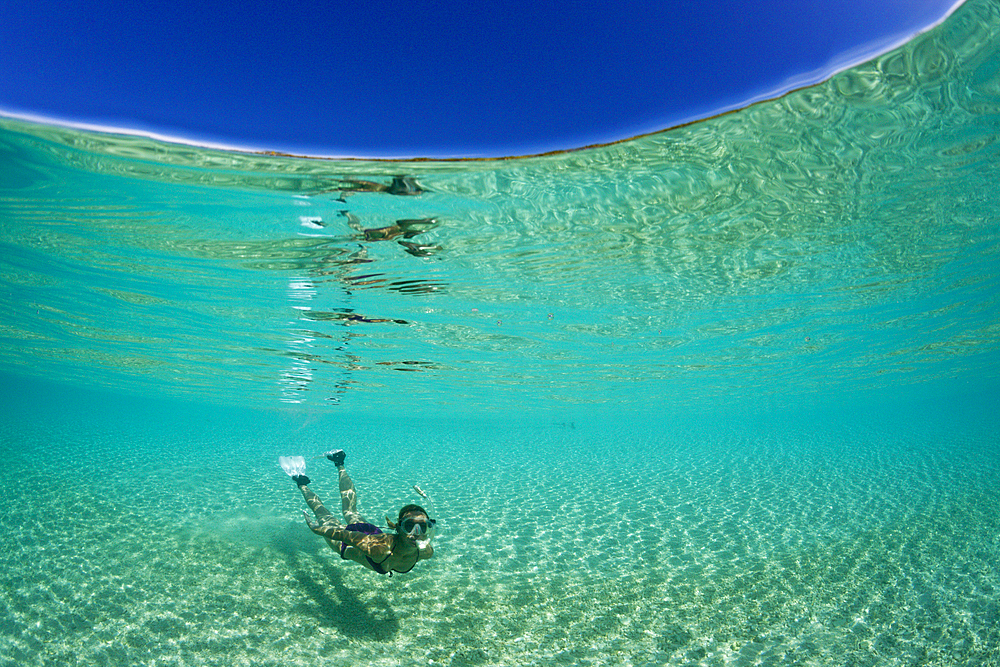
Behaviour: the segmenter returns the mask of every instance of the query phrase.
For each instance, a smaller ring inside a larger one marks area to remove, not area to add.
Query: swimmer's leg
[[[357,494],[352,480],[344,467],[338,465],[340,490],[342,501],[342,509],[346,525],[357,523],[366,523],[366,519],[357,511]]]
[[[336,523],[334,515],[325,507],[320,499],[308,486],[300,485],[299,488],[308,506],[314,513],[318,522],[324,524],[332,521]]]
[[[319,524],[339,526],[340,525],[336,518],[323,504],[319,497],[305,485],[300,485],[299,488],[308,506],[314,513]],[[335,551],[339,551],[340,544],[329,537],[325,537],[328,544]]]

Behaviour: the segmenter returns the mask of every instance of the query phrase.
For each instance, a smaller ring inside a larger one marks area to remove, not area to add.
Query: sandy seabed
[[[565,428],[513,432],[510,447],[443,440],[409,459],[359,442],[347,461],[359,489],[361,510],[374,522],[406,502],[420,501],[409,488],[416,481],[432,495],[431,512],[440,518],[435,557],[406,574],[383,578],[339,558],[301,521],[302,498],[277,466],[273,442],[251,450],[192,441],[152,454],[152,444],[81,441],[81,434],[50,432],[34,446],[10,429],[5,435],[0,548],[0,665],[586,665],[1000,665],[1000,528],[996,446],[987,442],[947,442],[846,433],[777,437],[725,436],[685,443],[615,441]],[[321,498],[337,500],[334,466],[313,458],[308,471]]]

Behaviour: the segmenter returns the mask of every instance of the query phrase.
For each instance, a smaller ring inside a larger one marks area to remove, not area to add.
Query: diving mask
[[[418,516],[416,517],[406,517],[399,523],[398,527],[399,531],[407,535],[416,541],[422,549],[430,542],[434,534],[434,525],[436,521],[425,516]]]

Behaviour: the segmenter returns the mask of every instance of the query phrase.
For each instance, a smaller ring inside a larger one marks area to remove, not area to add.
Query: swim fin
[[[294,456],[288,457],[280,456],[279,463],[284,471],[300,486],[308,485],[310,481],[304,474],[306,465],[304,457],[300,456]]]
[[[304,457],[300,456],[290,456],[292,457],[279,456],[279,463],[284,471],[290,476],[295,477],[293,476],[304,474],[306,465]]]

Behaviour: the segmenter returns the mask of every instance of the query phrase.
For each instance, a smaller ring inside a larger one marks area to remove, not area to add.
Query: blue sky
[[[829,77],[832,72],[885,51],[945,17],[958,0],[699,0],[680,2],[471,2],[455,3],[214,1],[158,3],[129,1],[0,0],[0,112],[66,121],[120,127],[202,142],[319,155],[390,157],[496,156],[529,154],[619,140],[699,118]]]

